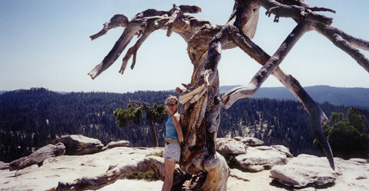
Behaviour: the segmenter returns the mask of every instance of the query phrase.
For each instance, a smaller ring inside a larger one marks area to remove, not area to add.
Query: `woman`
[[[166,100],[166,104],[168,112],[169,118],[166,124],[165,146],[163,156],[165,160],[164,167],[165,165],[165,178],[163,186],[161,191],[170,191],[172,187],[173,181],[173,176],[176,162],[179,162],[181,153],[180,145],[183,141],[183,137],[182,130],[180,123],[180,116],[177,112],[178,106],[178,101],[177,97],[173,96],[169,96]]]

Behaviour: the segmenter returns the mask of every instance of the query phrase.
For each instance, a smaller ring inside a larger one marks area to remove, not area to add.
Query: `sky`
[[[0,0],[0,90],[8,91],[36,87],[42,87],[53,91],[76,92],[113,92],[122,93],[143,90],[172,90],[178,87],[183,88],[180,83],[189,83],[193,68],[186,51],[187,45],[183,39],[174,33],[168,38],[164,30],[154,32],[144,43],[138,51],[135,69],[132,71],[128,66],[123,76],[118,73],[125,50],[114,64],[93,81],[87,74],[106,56],[120,36],[124,29],[120,28],[113,29],[103,36],[93,41],[88,37],[102,29],[104,23],[116,14],[124,14],[129,18],[140,12],[150,8],[169,11],[174,3],[178,5],[186,4],[201,6],[202,12],[192,16],[209,21],[214,25],[226,23],[231,13],[234,1],[228,0],[99,0]],[[369,74],[349,56],[323,36],[314,31],[307,33],[302,37],[280,65],[284,71],[294,76],[303,86],[326,85],[337,87],[360,87],[369,88]],[[332,25],[356,37],[369,40],[369,23],[368,0],[341,1],[331,0],[305,0],[312,6],[323,6],[335,10],[336,14],[325,12],[320,13],[333,18]],[[238,48],[230,50],[224,50],[218,68],[220,76],[220,85],[246,85],[252,78],[261,66]],[[289,18],[280,18],[279,24],[273,22],[274,17],[266,17],[264,8],[260,9],[259,24],[253,41],[271,55],[275,52],[283,41],[297,24]],[[271,75],[261,87],[279,87],[283,85]],[[361,50],[364,55],[369,59],[369,52]],[[136,41],[134,37],[129,47]]]

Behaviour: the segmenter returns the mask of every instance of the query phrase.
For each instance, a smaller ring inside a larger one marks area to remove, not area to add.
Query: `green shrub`
[[[227,165],[231,168],[234,168],[241,169],[241,168],[238,162],[235,157],[237,156],[234,155],[228,155],[224,156],[226,160]]]
[[[148,172],[139,173],[141,172],[137,173],[133,173],[132,175],[129,175],[125,178],[130,179],[147,180],[152,181],[159,180],[159,178],[155,172],[153,171],[146,171]]]
[[[148,154],[147,153],[146,157],[153,156],[163,157],[163,151],[160,152]]]
[[[346,118],[343,113],[338,113],[332,112],[331,121],[334,125],[324,125],[323,128],[324,133],[327,137],[327,139],[331,146],[333,152],[335,156],[341,157],[345,159],[355,157],[368,158],[369,139],[369,135],[362,133],[365,126],[364,121],[365,121],[365,117],[359,113],[358,109],[354,107],[348,109]],[[316,139],[313,143],[317,144]]]

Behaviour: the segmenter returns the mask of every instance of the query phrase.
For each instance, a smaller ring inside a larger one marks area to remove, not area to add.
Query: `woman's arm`
[[[177,132],[178,138],[179,143],[182,143],[183,141],[183,137],[182,128],[179,121],[180,117],[180,116],[181,115],[178,114],[174,115],[172,119],[173,119],[173,122]]]

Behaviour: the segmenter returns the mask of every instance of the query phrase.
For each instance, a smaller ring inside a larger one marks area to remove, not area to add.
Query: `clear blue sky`
[[[169,10],[173,3],[179,5],[183,4],[198,5],[203,9],[202,13],[193,15],[199,18],[211,21],[213,25],[225,23],[231,13],[234,1],[228,0],[77,0],[0,0],[0,90],[28,89],[32,87],[43,87],[53,91],[71,91],[130,92],[138,90],[168,90],[181,87],[180,83],[189,83],[192,72],[192,66],[186,52],[186,43],[175,33],[170,38],[166,37],[165,31],[158,31],[151,35],[138,52],[136,66],[134,70],[127,69],[123,76],[118,73],[123,55],[107,70],[94,80],[87,75],[108,53],[124,29],[118,27],[92,42],[88,37],[101,30],[102,24],[109,20],[114,14],[123,13],[130,19],[137,13],[150,8]],[[281,65],[282,69],[296,77],[303,86],[326,85],[341,87],[362,87],[369,88],[369,74],[350,57],[324,37],[314,31],[306,34],[296,45]],[[336,10],[337,14],[329,13],[322,13],[334,18],[333,25],[354,36],[369,40],[369,0],[344,1],[330,0],[306,0],[312,6],[324,6]],[[245,85],[261,67],[247,55],[238,49],[223,51],[219,68],[221,85]],[[283,40],[296,24],[290,18],[281,18],[280,23],[273,23],[273,17],[264,16],[265,11],[262,7],[257,32],[253,40],[269,54],[273,54]],[[282,86],[272,75],[262,87],[271,87]],[[369,52],[362,51],[368,58]]]

